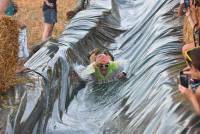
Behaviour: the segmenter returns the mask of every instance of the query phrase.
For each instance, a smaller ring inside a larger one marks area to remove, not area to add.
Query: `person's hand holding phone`
[[[185,86],[179,85],[179,90],[181,93],[182,94],[186,94],[187,92],[187,88],[183,87]]]
[[[196,69],[193,67],[193,68],[189,66],[187,66],[187,67],[183,69],[183,74],[185,74],[191,76],[192,79],[200,79],[200,72]]]
[[[181,71],[180,74],[180,85],[181,85],[186,88],[190,87],[189,86],[189,76],[188,75],[183,73],[183,71]]]

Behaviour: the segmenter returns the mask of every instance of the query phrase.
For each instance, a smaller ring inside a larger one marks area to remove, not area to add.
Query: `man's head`
[[[196,6],[200,7],[200,0],[194,0],[195,6]]]
[[[101,74],[105,76],[108,72],[109,63],[110,61],[110,57],[108,55],[104,54],[99,54],[98,56],[97,54],[96,61],[97,67],[98,67],[101,73]]]
[[[9,4],[9,0],[0,0],[0,14],[5,14],[6,11]]]
[[[192,68],[197,70],[200,71],[200,48],[195,48],[187,52],[188,56],[190,57],[191,63]]]

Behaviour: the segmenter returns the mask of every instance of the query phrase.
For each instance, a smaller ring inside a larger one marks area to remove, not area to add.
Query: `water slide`
[[[7,122],[6,133],[11,134],[93,134],[200,134],[200,119],[193,110],[191,104],[182,97],[178,91],[178,85],[177,76],[179,72],[184,66],[184,62],[181,53],[181,38],[182,28],[181,19],[176,17],[175,10],[178,5],[179,0],[90,0],[85,9],[76,14],[57,39],[48,41],[37,53],[35,53],[25,65],[33,71],[26,74],[33,80],[32,84],[28,84],[21,87],[24,91],[20,104],[16,111],[11,112]],[[128,79],[108,83],[99,85],[84,82],[77,78],[74,78],[72,73],[75,67],[81,65],[88,65],[87,53],[95,48],[109,49],[115,57],[116,60],[121,59],[127,59],[130,63],[130,68],[128,72]]]

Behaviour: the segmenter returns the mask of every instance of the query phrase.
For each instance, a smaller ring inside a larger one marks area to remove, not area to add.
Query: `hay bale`
[[[193,34],[192,27],[191,27],[189,22],[187,18],[187,17],[186,15],[184,19],[183,34],[183,38],[184,44],[186,44],[194,42],[193,38]],[[200,23],[200,7],[197,7],[196,13],[198,22]]]
[[[18,80],[17,81],[15,70],[16,72],[18,58],[19,42],[18,43],[19,37],[19,27],[17,21],[12,19],[11,17],[4,16],[0,21],[0,91],[3,92],[7,90],[12,86],[16,84],[17,84]]]

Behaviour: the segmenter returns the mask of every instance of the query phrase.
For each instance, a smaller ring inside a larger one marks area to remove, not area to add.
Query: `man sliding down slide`
[[[77,72],[80,78],[85,81],[93,81],[100,84],[101,83],[107,83],[109,82],[118,80],[126,78],[127,74],[128,73],[126,73],[129,67],[128,61],[124,60],[116,61],[112,61],[109,55],[103,53],[97,55],[94,62],[89,65],[85,68],[84,68],[77,70]]]

